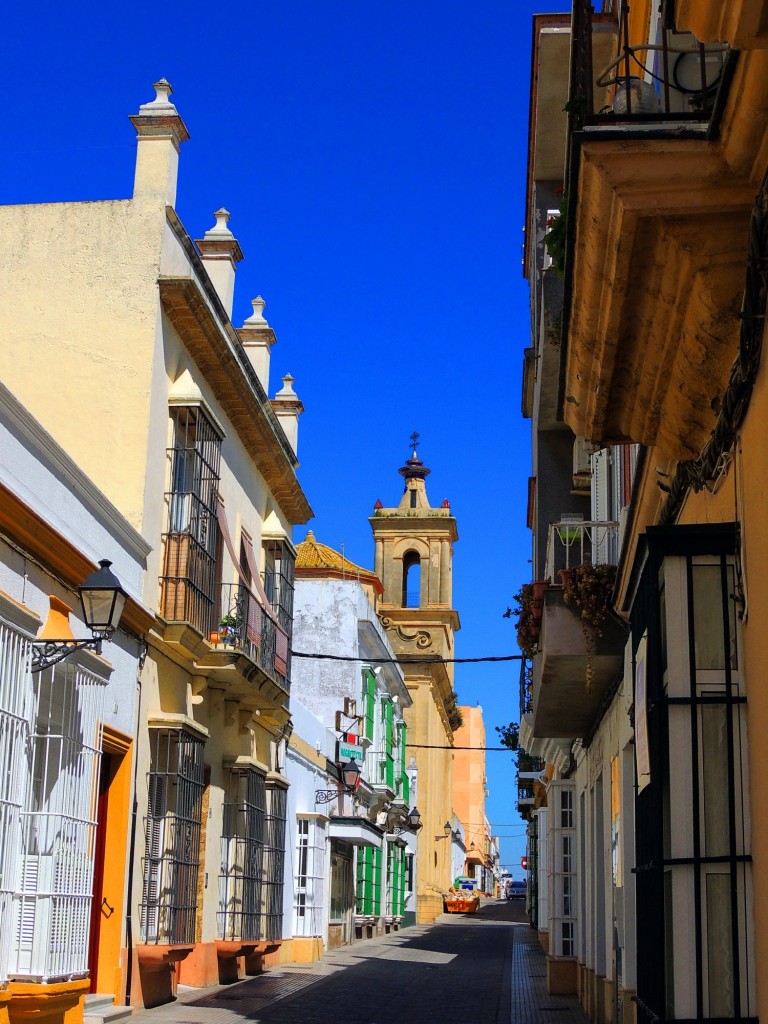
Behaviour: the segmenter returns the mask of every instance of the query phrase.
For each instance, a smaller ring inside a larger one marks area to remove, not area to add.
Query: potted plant
[[[616,577],[616,565],[594,565],[590,562],[586,562],[581,565],[571,568],[568,578],[564,582],[563,599],[566,604],[575,604],[579,610],[585,641],[587,662],[586,687],[590,692],[594,678],[593,658],[597,641],[602,634],[602,626],[609,612],[608,601],[613,590]]]
[[[228,614],[221,617],[219,624],[219,635],[222,642],[227,643],[234,643],[239,639],[241,622],[237,617]]]

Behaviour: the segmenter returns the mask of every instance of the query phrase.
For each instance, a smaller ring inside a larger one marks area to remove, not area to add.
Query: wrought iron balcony
[[[219,621],[211,631],[208,640],[217,654],[243,655],[288,693],[289,690],[289,637],[278,621],[275,613],[266,609],[259,598],[242,584],[222,584]]]
[[[615,0],[604,4],[601,14],[594,13],[592,0],[574,0],[573,6],[569,126],[571,130],[594,127],[627,126],[642,127],[643,123],[653,122],[658,125],[708,121],[712,113],[727,61],[729,46],[719,43],[703,45],[690,33],[664,26],[664,18],[651,28],[647,38],[637,38],[630,35],[629,0]]]
[[[558,522],[549,525],[545,566],[545,579],[552,584],[558,584],[562,582],[564,572],[587,562],[596,565],[614,565],[618,564],[619,544],[619,523],[614,521],[585,521],[575,518],[563,518]]]

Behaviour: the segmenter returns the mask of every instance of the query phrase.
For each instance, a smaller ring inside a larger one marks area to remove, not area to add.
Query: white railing
[[[12,949],[8,976],[21,979],[31,977],[45,981],[87,975],[90,914],[93,889],[94,844],[96,825],[96,805],[101,754],[101,720],[105,680],[68,661],[35,676],[25,800],[20,815],[22,864],[20,893],[14,908]]]
[[[12,904],[19,887],[21,863],[20,817],[23,802],[26,777],[24,760],[28,739],[28,718],[32,696],[31,665],[31,645],[30,640],[0,621],[0,921],[3,925],[0,929],[0,987],[7,980],[13,931],[8,924],[12,917]]]
[[[619,523],[612,521],[606,522],[571,520],[563,520],[550,524],[546,556],[544,578],[551,583],[557,584],[561,582],[559,572],[585,563],[614,565],[618,564],[618,537]]]

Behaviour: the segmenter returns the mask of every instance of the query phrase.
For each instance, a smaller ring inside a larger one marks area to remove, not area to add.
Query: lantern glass
[[[446,837],[450,835],[452,830],[451,825],[449,821],[446,821],[444,825],[444,833]]]
[[[110,569],[111,561],[101,560],[99,570],[89,575],[79,590],[85,624],[94,633],[113,633],[118,626],[125,604],[127,595],[123,590],[119,580]]]
[[[408,816],[409,825],[414,829],[418,828],[421,822],[421,817],[416,807],[413,807],[409,813]]]
[[[360,770],[355,760],[351,759],[342,767],[342,777],[345,788],[352,793],[357,790],[360,778]]]

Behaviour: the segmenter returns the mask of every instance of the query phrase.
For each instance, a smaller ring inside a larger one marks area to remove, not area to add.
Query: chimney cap
[[[227,208],[221,207],[214,212],[215,224],[205,232],[204,238],[196,240],[196,244],[204,259],[224,259],[228,258],[234,263],[240,262],[244,257],[240,245],[228,226],[231,215]]]
[[[138,114],[131,115],[130,119],[140,137],[170,138],[177,147],[189,138],[189,133],[175,106],[170,100],[173,89],[165,77],[152,84],[156,94],[153,100],[140,106]]]

